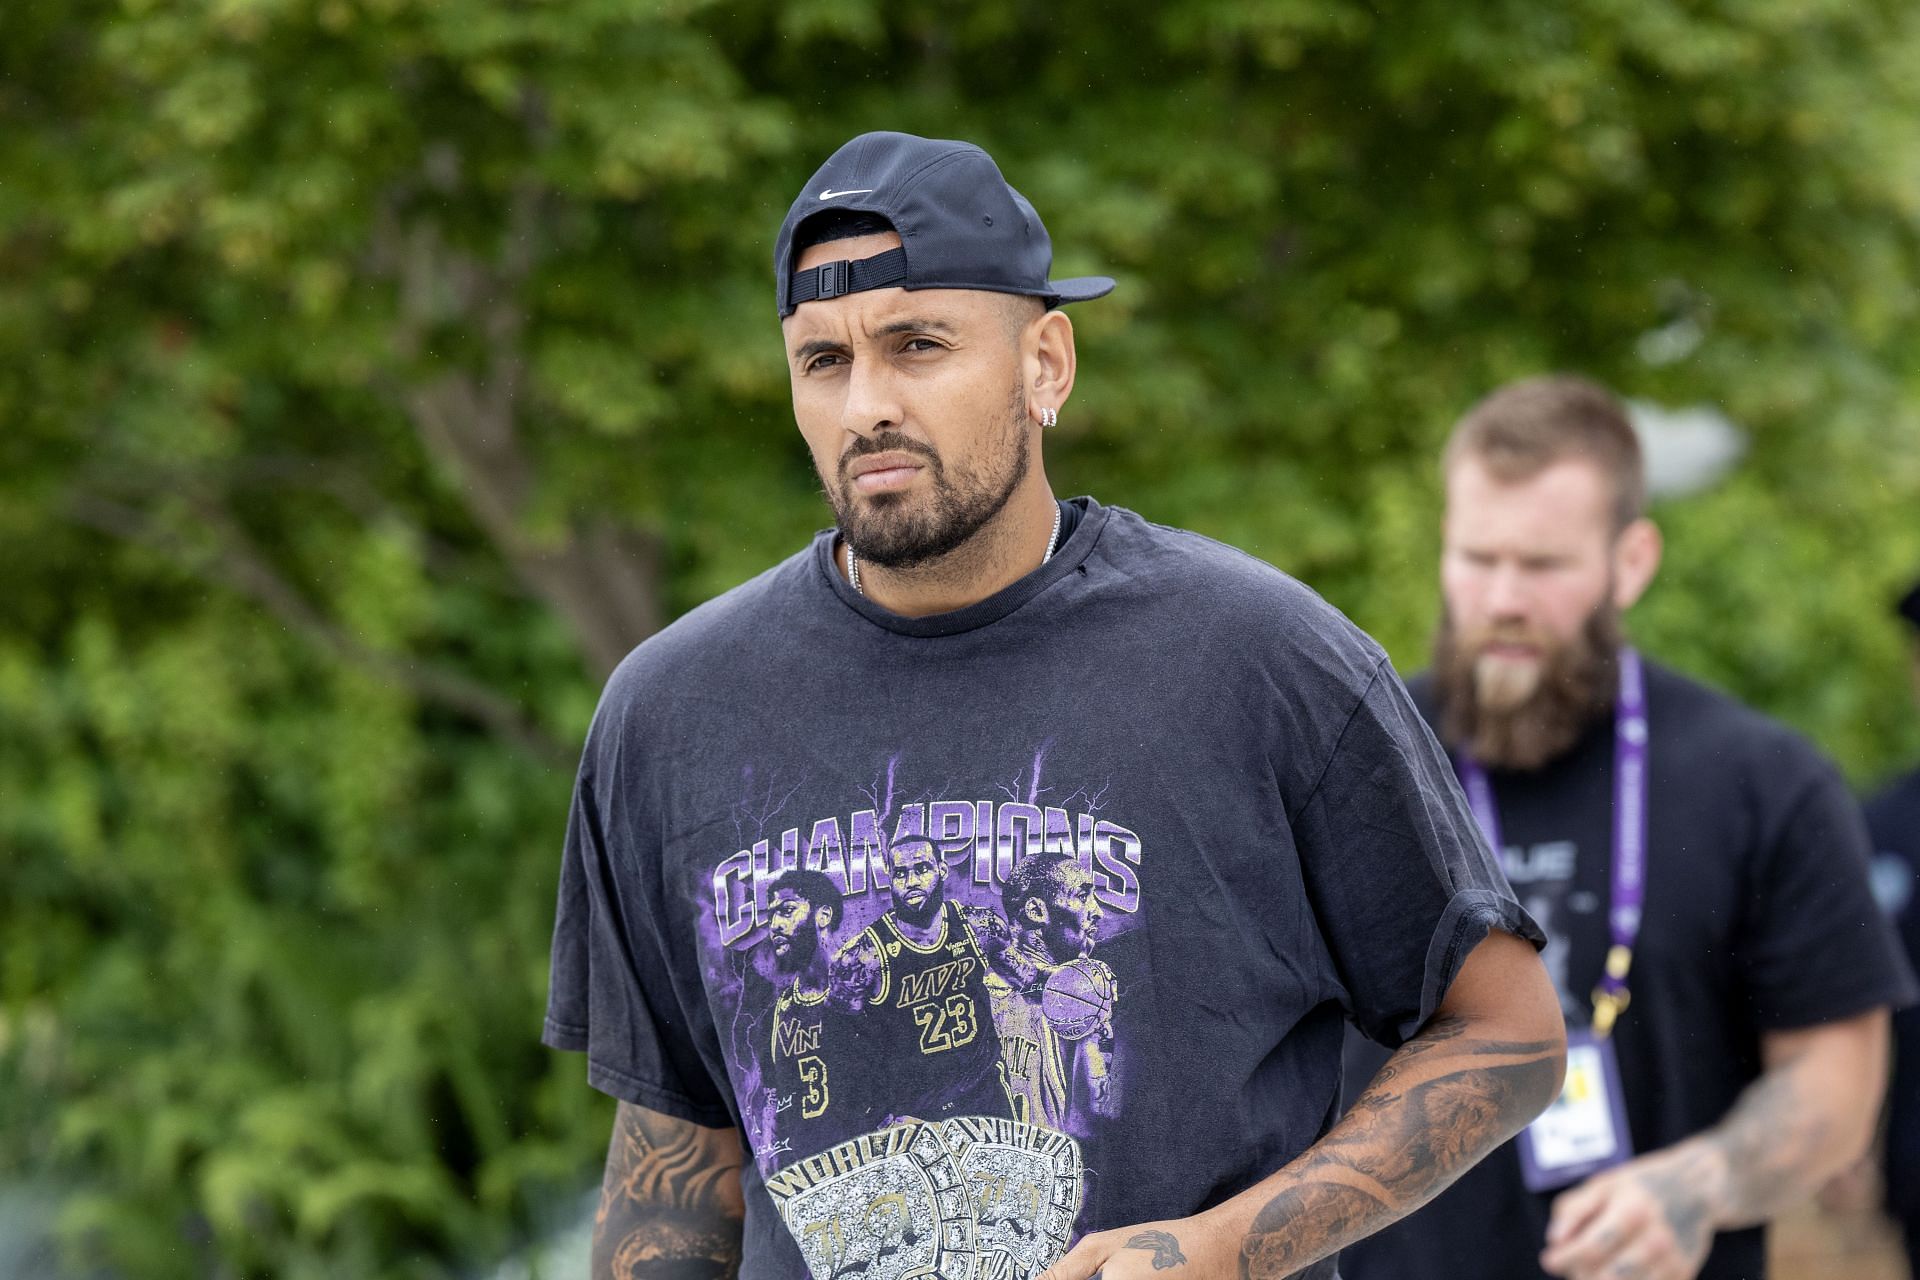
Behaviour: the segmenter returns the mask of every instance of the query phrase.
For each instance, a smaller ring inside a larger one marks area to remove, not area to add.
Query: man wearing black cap
[[[853,139],[807,182],[778,234],[776,293],[797,421],[838,522],[801,553],[683,618],[635,650],[608,684],[582,759],[563,868],[545,1040],[588,1054],[589,1080],[621,1100],[596,1229],[596,1276],[949,1277],[1334,1276],[1334,1251],[1420,1203],[1543,1107],[1559,1088],[1562,1030],[1529,921],[1499,875],[1439,751],[1379,648],[1291,578],[1228,548],[1085,498],[1053,497],[1040,446],[1075,386],[1074,328],[1057,305],[1104,295],[1109,279],[1050,280],[1051,246],[1039,217],[977,146],[883,133]],[[754,964],[782,874],[797,866],[841,895],[841,945],[817,1005],[843,1014],[833,1027],[794,1015],[763,1036],[773,987]],[[1015,940],[1049,924],[1044,900],[1004,890],[1037,855],[1073,861],[1079,951],[1101,962],[1041,964]],[[1345,1021],[1398,1050],[1358,1108],[1335,1126]],[[875,1126],[850,1140],[792,1118],[831,1114],[846,1089]],[[1058,1049],[1055,1074],[1031,1055],[1040,1040]]]
[[[1913,1274],[1920,1277],[1920,1008],[1897,1011],[1893,1021],[1893,1075],[1889,1086],[1885,1162],[1886,1209],[1901,1225]],[[1874,880],[1876,892],[1894,922],[1910,961],[1920,966],[1920,846],[1920,768],[1889,784],[1866,804],[1866,816],[1875,844]],[[1897,604],[1897,612],[1912,628],[1915,699],[1920,699],[1920,582],[1916,582]]]

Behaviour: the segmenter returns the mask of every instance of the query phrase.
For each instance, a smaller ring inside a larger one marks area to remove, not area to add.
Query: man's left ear
[[[1630,524],[1616,538],[1613,551],[1614,603],[1623,613],[1639,600],[1654,578],[1662,558],[1663,540],[1657,527],[1649,518],[1641,517]]]
[[[1072,323],[1057,307],[1038,317],[1028,332],[1024,364],[1028,398],[1035,411],[1041,406],[1062,410],[1073,390],[1077,361]]]

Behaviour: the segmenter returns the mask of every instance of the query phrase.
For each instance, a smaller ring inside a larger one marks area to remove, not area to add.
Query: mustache
[[[1545,649],[1555,648],[1551,637],[1543,631],[1520,623],[1497,623],[1490,626],[1459,632],[1456,644],[1460,650],[1476,656],[1491,645],[1513,643],[1526,644]]]
[[[843,483],[848,480],[847,471],[853,461],[865,456],[889,452],[909,453],[926,459],[937,474],[941,466],[940,456],[931,446],[900,433],[890,432],[858,437],[841,453],[838,464],[839,477]]]

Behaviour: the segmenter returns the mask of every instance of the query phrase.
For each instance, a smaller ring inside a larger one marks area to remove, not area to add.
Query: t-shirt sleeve
[[[1389,664],[1382,660],[1343,730],[1315,789],[1293,824],[1306,884],[1319,927],[1346,991],[1348,1016],[1368,1038],[1395,1048],[1433,1016],[1468,953],[1495,928],[1544,946],[1544,935],[1518,904],[1477,826],[1446,757]]]
[[[633,874],[643,861],[611,835],[603,818],[613,797],[593,764],[597,744],[592,739],[576,783],[565,843],[552,948],[549,994],[542,1039],[553,1048],[587,1053],[589,1082],[608,1095],[711,1128],[735,1123],[692,1041],[644,888]]]
[[[1911,1005],[1916,993],[1913,976],[1892,929],[1873,896],[1869,872],[1870,842],[1860,808],[1832,767],[1818,760],[1807,783],[1791,793],[1790,802],[1775,814],[1761,813],[1757,859],[1737,952],[1754,1021],[1764,1029],[1800,1028],[1847,1017],[1881,1006]]]

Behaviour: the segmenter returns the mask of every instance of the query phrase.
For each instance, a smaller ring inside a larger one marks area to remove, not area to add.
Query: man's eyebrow
[[[911,332],[927,332],[949,337],[957,336],[957,327],[942,320],[930,318],[905,318],[882,326],[873,331],[874,337],[889,337]],[[819,354],[831,352],[846,352],[846,343],[833,339],[816,339],[804,343],[794,350],[791,358],[797,362],[804,362]]]
[[[791,358],[797,362],[804,362],[816,355],[828,352],[843,352],[846,348],[844,343],[831,339],[814,339],[800,345],[793,353]]]
[[[958,331],[954,326],[940,320],[929,318],[906,318],[880,327],[875,332],[876,336],[893,336],[910,332],[930,332],[948,336],[955,336]]]

